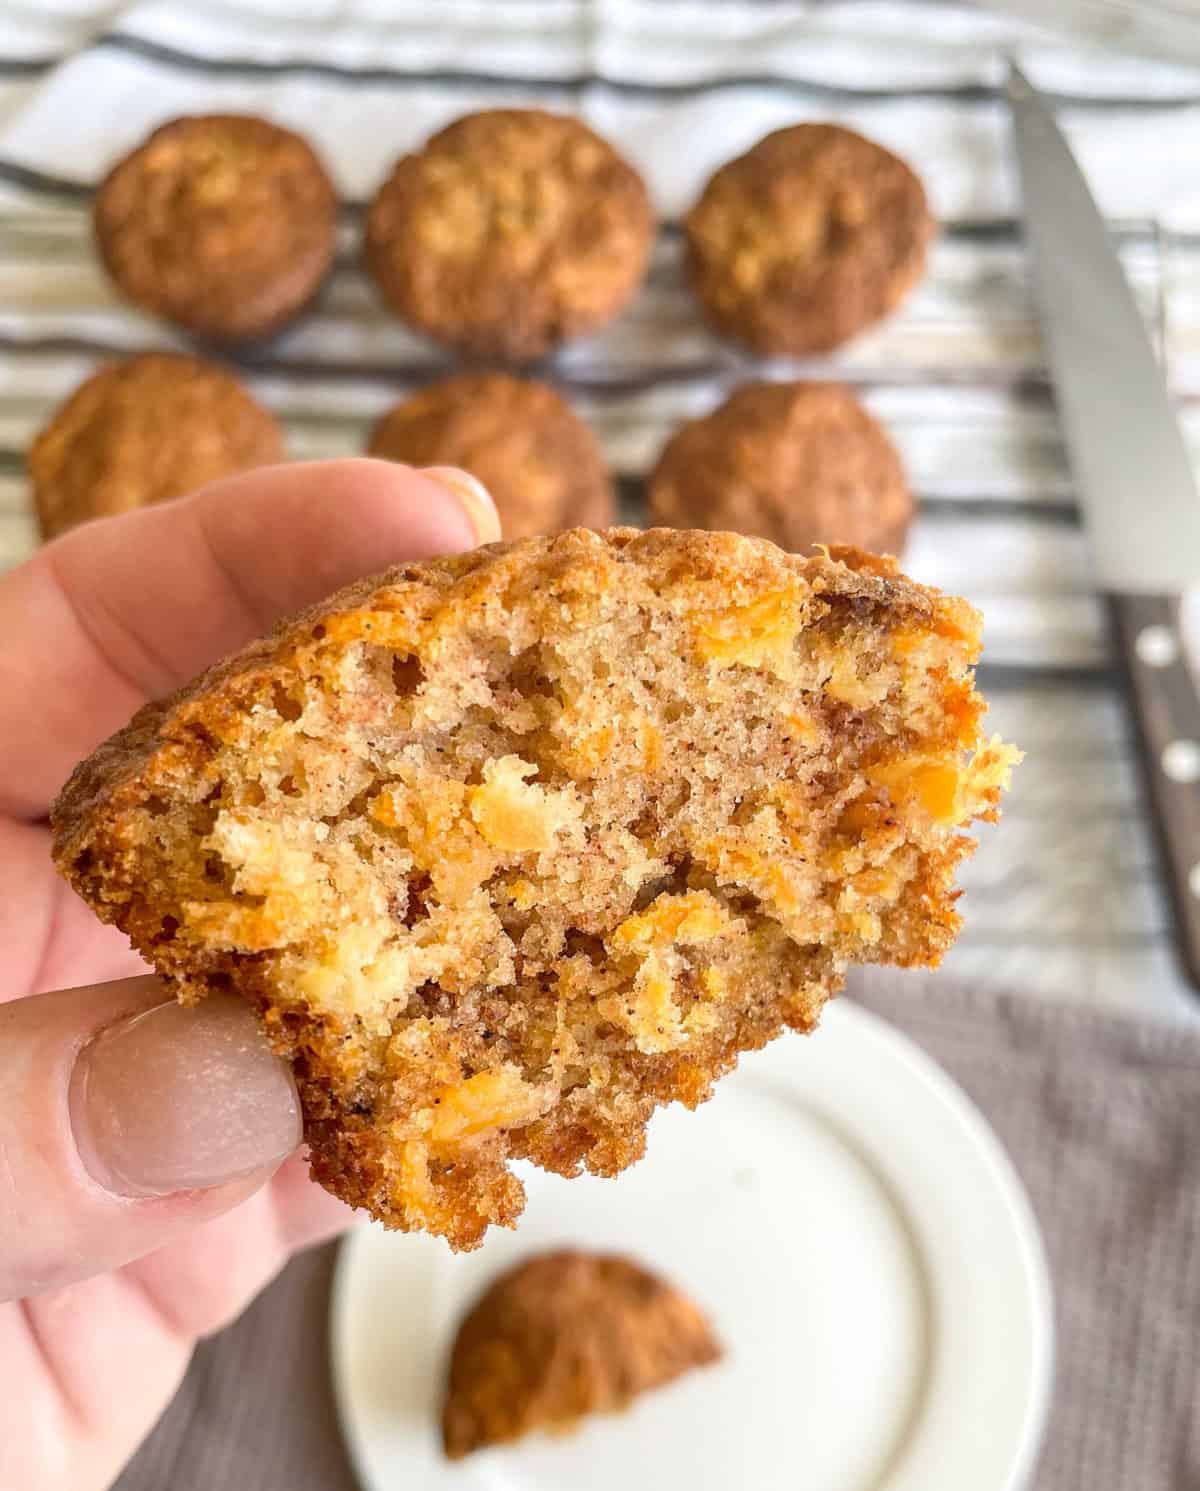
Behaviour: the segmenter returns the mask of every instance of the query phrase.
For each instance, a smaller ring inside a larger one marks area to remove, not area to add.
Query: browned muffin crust
[[[686,1295],[628,1257],[566,1249],[533,1257],[497,1278],[465,1317],[454,1341],[442,1418],[444,1450],[448,1458],[457,1459],[486,1446],[511,1442],[537,1429],[567,1430],[589,1414],[619,1412],[644,1392],[667,1384],[690,1370],[719,1361],[722,1352],[704,1315]]]
[[[211,362],[180,354],[152,352],[106,366],[82,383],[35,438],[26,457],[41,534],[48,539],[79,523],[180,496],[221,478],[284,458],[282,428],[234,376]]]
[[[922,275],[934,226],[921,181],[904,162],[876,143],[838,125],[804,124],[772,132],[745,154],[716,171],[685,220],[690,285],[716,329],[765,355],[800,355],[830,350],[895,309]]]
[[[636,171],[582,121],[536,109],[507,109],[468,114],[434,135],[420,151],[401,158],[377,193],[366,220],[366,264],[392,310],[414,328],[471,356],[516,364],[529,363],[612,319],[631,297],[642,277],[653,237],[653,217],[644,184]]]
[[[266,337],[280,330],[314,299],[333,261],[336,245],[336,192],[319,158],[302,136],[256,117],[214,114],[184,117],[161,126],[111,170],[97,192],[93,212],[95,240],[107,270],[126,297],[143,308],[213,342],[238,342]]]
[[[377,425],[369,445],[371,455],[419,466],[451,465],[469,471],[485,484],[495,501],[505,538],[514,539],[576,527],[605,527],[614,520],[615,498],[608,469],[596,437],[556,390],[544,383],[496,373],[462,374],[431,383],[391,409]]]
[[[913,501],[898,453],[884,431],[847,388],[836,383],[807,382],[743,384],[713,413],[684,425],[667,443],[647,484],[651,519],[667,526],[733,530],[765,537],[797,553],[817,544],[843,544],[878,553],[900,554],[913,515]]]
[[[994,815],[1013,751],[984,737],[972,672],[981,621],[971,606],[900,577],[892,562],[846,550],[804,559],[733,533],[583,529],[402,567],[351,586],[142,712],[75,771],[52,811],[56,864],[100,916],[119,925],[184,1001],[229,988],[255,1004],[274,1046],[293,1061],[315,1177],[392,1228],[431,1230],[468,1249],[494,1224],[513,1225],[525,1195],[508,1162],[521,1157],[562,1174],[615,1174],[642,1155],[649,1116],[664,1102],[701,1103],[722,1073],[787,1027],[809,1031],[851,962],[936,964],[958,929],[954,868],[974,846],[963,825]]]

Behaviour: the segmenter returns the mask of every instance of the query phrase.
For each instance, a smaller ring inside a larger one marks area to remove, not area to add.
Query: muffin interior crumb
[[[78,832],[59,850],[77,884],[189,996],[232,985],[253,999],[297,1072],[317,1176],[395,1227],[428,1229],[465,1248],[521,1211],[523,1190],[506,1162],[523,1156],[562,1173],[616,1173],[641,1155],[649,1113],[671,1099],[695,1106],[742,1050],[760,1046],[786,1026],[809,1030],[850,962],[935,963],[956,930],[952,869],[972,845],[961,825],[992,814],[1014,752],[983,737],[970,668],[979,640],[972,608],[896,578],[890,561],[795,560],[750,539],[613,530],[606,537],[584,532],[412,570],[292,628],[264,662],[251,662],[176,707],[150,762],[120,791],[110,838]],[[737,560],[682,570],[701,536]]]

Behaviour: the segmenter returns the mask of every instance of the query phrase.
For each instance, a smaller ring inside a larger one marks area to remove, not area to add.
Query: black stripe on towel
[[[211,57],[191,53],[119,30],[96,38],[87,49],[116,51],[177,68],[206,74],[252,77],[303,74],[362,83],[417,87],[437,86],[483,92],[575,93],[595,89],[636,98],[685,98],[742,88],[754,88],[848,104],[899,100],[994,105],[1003,93],[998,85],[970,82],[947,85],[858,88],[765,73],[664,82],[619,78],[593,71],[557,77],[507,75],[460,69],[410,71],[387,67],[351,67],[304,57],[267,61],[253,58]],[[1073,108],[1135,111],[1185,108],[1200,102],[1200,95],[1164,99],[1046,93],[1049,102]]]

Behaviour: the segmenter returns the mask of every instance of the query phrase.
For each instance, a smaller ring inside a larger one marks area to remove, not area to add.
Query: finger
[[[0,940],[8,983],[0,986],[0,1003],[33,993],[68,988],[84,983],[101,983],[150,973],[150,969],[131,948],[127,936],[114,926],[103,924],[58,874],[52,861],[49,830],[43,825],[12,822],[0,817]]]
[[[182,1238],[124,1268],[0,1308],[0,1360],[23,1391],[0,1395],[0,1486],[47,1486],[46,1467],[58,1464],[62,1473],[52,1484],[64,1488],[109,1484],[172,1396],[186,1366],[194,1339],[220,1328],[239,1313],[280,1268],[292,1251],[340,1231],[353,1214],[309,1179],[306,1160],[299,1153],[286,1162],[270,1183],[227,1214],[199,1225]],[[120,1341],[120,1393],[112,1392],[113,1342]]]
[[[275,1212],[278,1233],[289,1253],[327,1240],[354,1224],[365,1221],[366,1213],[361,1210],[356,1211],[332,1195],[312,1179],[306,1151],[302,1150],[288,1159],[272,1179],[267,1191]]]
[[[193,1337],[208,1335],[231,1322],[276,1274],[293,1252],[332,1236],[346,1227],[355,1214],[310,1179],[306,1159],[298,1153],[288,1161],[270,1183],[235,1209],[208,1222],[172,1244],[131,1263],[123,1270],[149,1297],[162,1317],[177,1334]]]
[[[228,1210],[264,1184],[302,1139],[299,1104],[289,1068],[270,1052],[247,1006],[232,996],[212,996],[190,1010],[166,1000],[157,980],[147,978],[35,996],[0,1006],[0,1272],[0,1299],[34,1294],[122,1265],[170,1242],[198,1224]]]
[[[0,1307],[0,1359],[22,1392],[0,1394],[0,1486],[71,1488],[109,1484],[174,1394],[196,1339],[234,1320],[294,1251],[340,1232],[354,1214],[310,1179],[307,1160],[295,1153],[263,1187],[232,1210],[127,1267]],[[121,1341],[121,1392],[112,1394],[113,1342]],[[46,1481],[47,1466],[58,1466],[58,1479]]]
[[[168,692],[221,656],[260,634],[274,621],[352,580],[397,562],[465,549],[498,536],[498,523],[484,491],[461,473],[427,475],[386,461],[354,460],[265,468],[215,484],[190,497],[85,525],[48,546],[0,582],[0,759],[5,765],[0,811],[25,818],[42,816],[71,768],[148,699]]]
[[[0,1485],[45,1491],[73,1491],[110,1486],[176,1391],[190,1358],[193,1342],[167,1328],[150,1300],[120,1271],[88,1279],[30,1300],[0,1304],[0,1358],[10,1390],[0,1395]]]

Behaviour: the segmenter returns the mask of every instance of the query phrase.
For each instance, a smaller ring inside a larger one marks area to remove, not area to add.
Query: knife
[[[1200,700],[1180,628],[1181,599],[1200,579],[1200,496],[1158,360],[1096,203],[1049,107],[1014,63],[1007,84],[1039,317],[1074,482],[1099,586],[1106,595],[1140,744],[1147,791],[1174,911],[1182,963],[1193,986],[1200,987]]]

